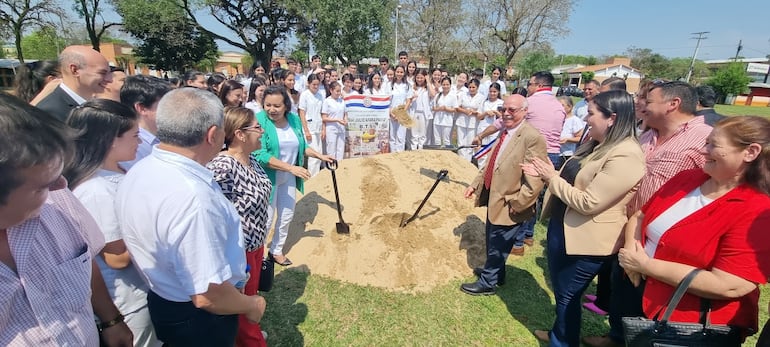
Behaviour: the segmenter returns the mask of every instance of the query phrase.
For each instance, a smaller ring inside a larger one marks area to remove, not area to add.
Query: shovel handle
[[[332,171],[336,170],[338,167],[338,161],[335,159],[330,162],[325,162],[326,168]]]

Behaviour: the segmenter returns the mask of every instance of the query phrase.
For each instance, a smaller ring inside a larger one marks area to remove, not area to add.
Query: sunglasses
[[[262,126],[260,125],[257,125],[253,126],[249,126],[241,128],[240,129],[240,130],[245,131],[258,131],[262,129]]]
[[[497,108],[498,112],[504,113],[508,112],[510,113],[514,113],[518,111],[523,109],[523,107],[514,108],[512,107],[507,108],[501,106]]]

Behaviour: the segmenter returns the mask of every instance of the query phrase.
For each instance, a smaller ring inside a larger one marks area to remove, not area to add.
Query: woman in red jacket
[[[706,159],[703,169],[690,170],[682,172],[667,182],[627,224],[625,247],[619,251],[619,261],[636,286],[646,277],[643,299],[643,309],[649,318],[663,309],[677,284],[694,268],[704,269],[695,278],[670,320],[680,322],[698,322],[702,299],[710,300],[712,310],[709,318],[713,324],[727,324],[745,329],[746,336],[757,331],[759,290],[756,285],[766,282],[770,273],[770,176],[770,121],[760,117],[741,116],[728,118],[717,124],[710,135],[702,152]]]

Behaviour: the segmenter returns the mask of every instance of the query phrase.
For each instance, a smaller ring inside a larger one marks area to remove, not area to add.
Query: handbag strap
[[[689,286],[694,278],[701,270],[696,268],[689,273],[681,280],[667,304],[667,307],[661,320],[661,321],[666,322],[669,320],[679,302],[686,292]]]

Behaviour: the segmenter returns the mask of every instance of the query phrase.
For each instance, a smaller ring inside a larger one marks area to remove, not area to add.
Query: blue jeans
[[[238,315],[216,315],[195,307],[191,302],[174,302],[163,299],[152,291],[148,292],[148,307],[153,325],[158,339],[164,342],[164,346],[176,347],[181,346],[215,347],[220,346],[234,346],[238,323]]]
[[[505,278],[505,263],[511,249],[515,242],[523,242],[524,234],[522,224],[510,226],[493,225],[487,218],[486,227],[486,233],[487,255],[485,264],[482,272],[479,277],[479,284],[487,288],[491,288],[498,283],[499,280]]]
[[[529,239],[533,238],[535,225],[541,213],[545,190],[544,188],[540,193],[537,200],[536,205],[536,212],[533,217],[522,224],[525,231],[525,238]],[[560,154],[556,153],[548,153],[548,157],[550,161],[554,164],[554,167],[557,171],[563,164],[563,158]],[[518,242],[513,246],[517,248],[523,247],[523,239],[521,242]]]
[[[582,295],[602,266],[611,256],[575,256],[566,254],[563,218],[550,218],[547,234],[547,257],[550,276],[556,303],[555,307],[556,317],[550,332],[550,341],[549,345],[554,347],[569,346],[579,347],[582,314],[581,299]]]

